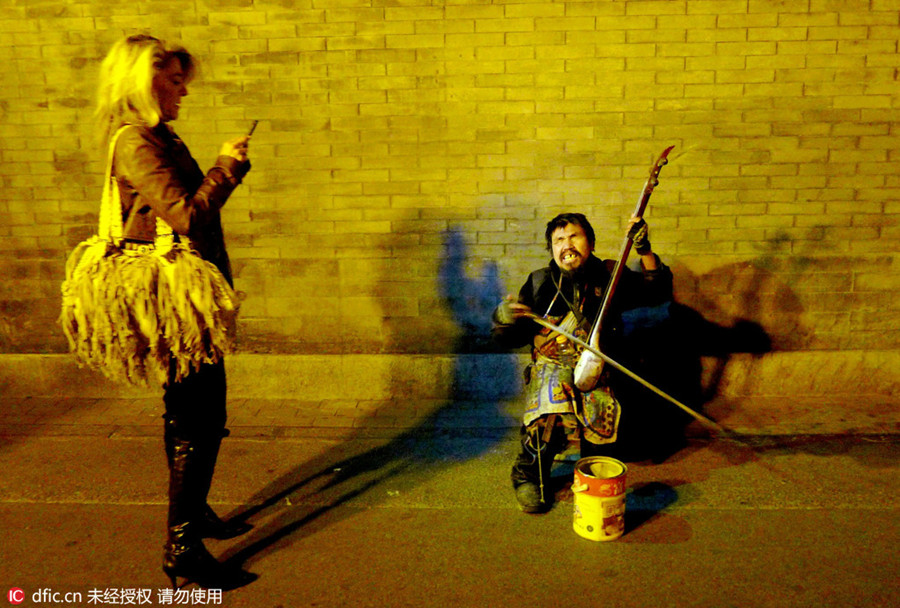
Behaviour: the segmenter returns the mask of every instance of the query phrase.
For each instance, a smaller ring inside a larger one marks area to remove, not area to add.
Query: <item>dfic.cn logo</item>
[[[8,598],[10,603],[15,604],[20,604],[24,601],[25,595],[24,591],[19,588],[11,588],[8,593]]]

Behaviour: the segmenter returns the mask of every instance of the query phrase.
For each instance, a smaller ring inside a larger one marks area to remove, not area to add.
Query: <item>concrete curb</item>
[[[238,433],[271,437],[307,436],[324,431],[339,438],[362,433],[388,434],[402,429],[509,430],[519,426],[522,369],[529,359],[523,354],[438,355],[265,355],[237,354],[227,360],[229,379],[229,425]],[[746,434],[879,434],[900,432],[899,390],[900,353],[881,351],[774,353],[760,357],[739,354],[726,361],[704,359],[704,381],[716,378],[718,394],[703,406],[704,413],[729,429]],[[157,429],[161,391],[114,385],[98,374],[80,369],[69,355],[0,355],[0,434],[19,435],[26,426],[42,433],[141,434],[143,427]]]

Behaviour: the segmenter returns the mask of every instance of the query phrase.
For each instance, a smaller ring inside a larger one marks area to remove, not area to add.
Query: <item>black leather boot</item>
[[[236,520],[224,521],[215,512],[210,505],[206,504],[204,511],[199,521],[198,532],[199,536],[203,538],[211,538],[219,540],[230,539],[248,533],[254,526],[244,521]]]
[[[167,440],[167,453],[171,448],[170,467],[168,530],[167,541],[164,548],[163,569],[171,581],[173,588],[178,588],[178,578],[184,578],[186,584],[193,582],[204,588],[233,589],[247,584],[258,578],[254,574],[220,563],[211,555],[203,544],[199,533],[200,527],[198,523],[206,505],[203,497],[205,473],[204,465],[194,442],[178,438],[174,433]]]
[[[198,486],[197,490],[199,498],[203,505],[201,513],[196,519],[196,527],[195,534],[201,538],[228,539],[247,533],[254,527],[245,521],[224,521],[215,512],[207,501],[222,438],[230,434],[226,428],[219,433],[206,438],[192,441],[197,463]],[[166,418],[164,432],[164,444],[170,471],[172,467],[175,443],[178,439],[178,434],[173,420]]]
[[[561,428],[555,428],[555,420],[541,420],[521,430],[521,450],[512,468],[511,478],[517,501],[521,510],[527,513],[543,513],[550,509],[554,497],[550,482],[552,466],[554,458],[561,448],[560,442]],[[545,433],[545,427],[548,422],[551,426],[549,433]],[[545,437],[550,440],[541,440]]]
[[[219,517],[208,503],[208,494],[211,486],[222,438],[230,433],[225,428],[220,435],[211,437],[197,442],[196,448],[202,480],[200,488],[198,489],[203,506],[202,512],[198,521],[198,535],[204,538],[229,539],[248,533],[254,526],[242,520],[230,520],[226,522]]]
[[[186,523],[170,527],[163,560],[163,570],[170,580],[173,589],[179,589],[178,578],[184,578],[183,586],[192,583],[204,588],[230,590],[243,586],[256,580],[258,576],[234,566],[227,565],[218,561],[211,555],[197,536],[192,532],[190,521]]]

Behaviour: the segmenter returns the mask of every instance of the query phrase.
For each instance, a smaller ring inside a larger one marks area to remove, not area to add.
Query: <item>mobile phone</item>
[[[249,130],[247,134],[248,137],[252,135],[259,121],[258,120],[254,120],[251,125]]]

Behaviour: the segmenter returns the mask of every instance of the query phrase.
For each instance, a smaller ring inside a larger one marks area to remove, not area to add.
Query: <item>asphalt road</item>
[[[519,512],[507,476],[517,446],[512,437],[434,433],[370,440],[228,438],[224,445],[210,500],[221,514],[245,516],[256,527],[243,538],[207,543],[213,553],[260,575],[253,584],[221,595],[196,591],[167,596],[168,581],[160,569],[166,505],[166,472],[161,437],[17,436],[0,446],[0,582],[4,590],[21,589],[22,605],[220,605],[236,607],[634,607],[885,607],[897,605],[900,436],[833,436],[757,437],[747,442],[696,440],[663,463],[629,462],[625,536],[610,542],[593,542],[574,534],[570,464],[558,464],[553,482],[558,502],[548,514],[536,516]]]

